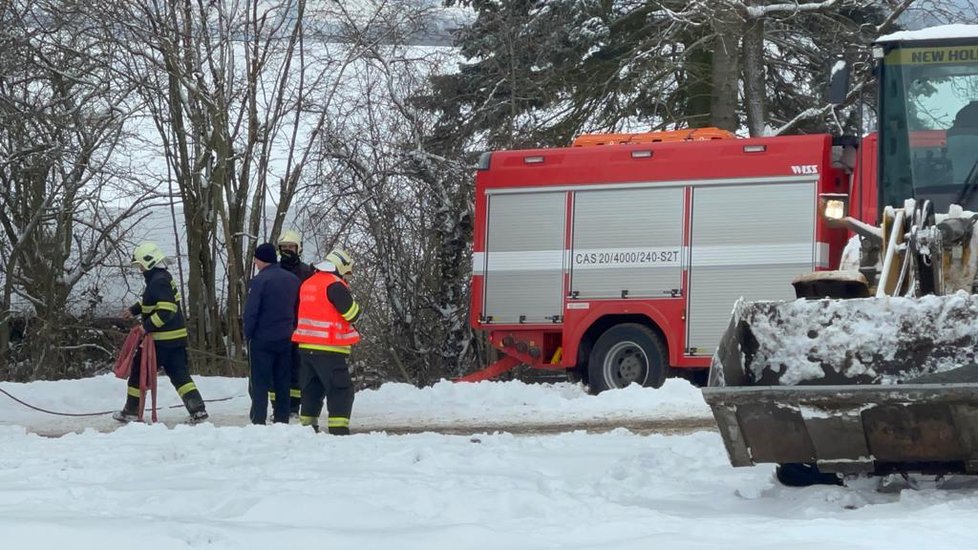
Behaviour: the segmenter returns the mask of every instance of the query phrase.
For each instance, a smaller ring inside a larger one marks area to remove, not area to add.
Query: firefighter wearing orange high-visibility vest
[[[325,398],[328,417],[327,421],[328,433],[338,435],[348,435],[352,408],[355,393],[346,359],[361,336],[353,325],[361,316],[361,308],[353,298],[345,278],[351,274],[353,262],[348,253],[336,248],[326,256],[325,260],[314,265],[316,272],[303,283],[300,289],[297,327],[291,341],[298,343],[301,365],[300,379],[301,394],[300,423],[319,431],[319,419]]]

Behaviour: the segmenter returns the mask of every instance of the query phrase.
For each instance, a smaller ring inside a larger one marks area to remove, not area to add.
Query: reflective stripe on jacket
[[[360,340],[360,334],[339,311],[328,298],[327,291],[330,285],[338,282],[349,288],[348,283],[333,273],[317,272],[302,284],[299,294],[299,309],[297,327],[292,336],[292,341],[298,343],[300,348],[349,353],[350,347]]]
[[[186,345],[188,333],[180,305],[181,298],[177,284],[167,270],[159,266],[143,273],[147,285],[141,301],[130,308],[131,313],[141,315],[143,327],[147,332],[151,332],[157,347],[166,346]]]

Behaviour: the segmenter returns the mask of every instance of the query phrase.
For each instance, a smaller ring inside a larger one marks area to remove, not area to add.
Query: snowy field
[[[473,384],[456,384],[444,381],[422,390],[406,384],[389,383],[378,389],[357,392],[351,429],[356,432],[383,431],[423,431],[426,427],[449,428],[457,430],[489,428],[493,431],[506,431],[528,425],[543,427],[562,427],[588,423],[593,424],[659,422],[682,417],[709,420],[712,416],[698,389],[681,380],[670,380],[661,391],[633,387],[592,397],[575,384],[528,385],[517,382],[492,382]],[[40,413],[0,393],[0,425],[19,425],[42,435],[60,435],[92,428],[103,431],[119,427],[107,414],[121,408],[125,398],[125,382],[109,374],[83,380],[21,384],[0,382],[0,389],[32,406],[54,412],[72,414],[104,412],[98,416],[74,417]],[[247,395],[247,378],[194,377],[207,404],[211,422],[219,427],[247,425],[250,400]],[[188,417],[167,378],[160,376],[158,398],[159,420],[171,427]]]
[[[631,388],[591,397],[571,384],[529,385],[518,383],[440,384],[422,390],[395,384],[357,394],[352,427],[360,433],[343,438],[314,433],[299,426],[244,426],[248,403],[243,380],[200,377],[198,381],[206,399],[233,398],[209,404],[216,422],[197,426],[131,425],[103,433],[102,417],[56,420],[0,394],[0,534],[4,548],[57,549],[312,548],[335,549],[647,549],[656,548],[846,549],[974,548],[978,533],[973,517],[978,501],[978,481],[960,477],[938,484],[925,479],[920,489],[880,494],[872,480],[857,480],[848,487],[783,488],[774,483],[771,466],[731,469],[717,433],[708,430],[682,435],[639,435],[622,429],[596,434],[580,430],[552,435],[515,435],[504,430],[467,435],[389,434],[382,427],[415,424],[489,425],[591,422],[616,418],[624,424],[647,418],[701,418],[710,414],[695,388],[671,379],[662,390]],[[124,383],[107,375],[89,380],[24,384],[0,383],[1,389],[33,405],[65,413],[110,410],[121,404]],[[68,428],[81,430],[54,439],[30,432]],[[172,387],[161,387],[161,406],[177,402]],[[166,408],[160,419],[178,423],[185,412]]]

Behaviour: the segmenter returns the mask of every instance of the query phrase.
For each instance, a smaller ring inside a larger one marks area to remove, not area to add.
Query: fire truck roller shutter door
[[[699,188],[694,189],[691,229],[691,248],[689,272],[686,352],[700,357],[712,355],[729,323],[731,310],[738,299],[753,300],[793,300],[796,294],[789,283],[796,275],[813,272],[816,266],[815,245],[817,185],[815,176],[801,176],[797,178],[765,183]],[[762,212],[757,205],[764,205]]]
[[[563,296],[565,225],[567,196],[565,192],[531,192],[508,194],[492,194],[489,198],[486,243],[486,273],[484,277],[484,292],[483,315],[496,323],[549,322],[563,313]]]
[[[629,298],[670,296],[681,287],[683,274],[681,258],[684,223],[684,189],[680,186],[667,188],[648,188],[582,191],[575,193],[572,253],[570,258],[571,270],[571,291],[581,298],[618,298],[626,291]]]
[[[608,389],[625,387],[634,382],[644,386],[658,388],[662,386],[665,380],[668,364],[667,349],[661,338],[652,328],[636,323],[623,323],[611,327],[598,338],[590,354],[588,366],[589,390],[595,394]]]

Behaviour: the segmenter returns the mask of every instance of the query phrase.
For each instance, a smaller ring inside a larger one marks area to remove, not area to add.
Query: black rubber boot
[[[190,416],[190,423],[197,423],[207,419],[209,415],[206,410],[205,404],[198,390],[192,390],[186,393],[182,398]]]
[[[131,422],[138,421],[138,414],[135,412],[129,412],[124,409],[123,410],[114,412],[112,414],[112,418],[117,421],[123,423],[127,423]]]
[[[126,403],[121,411],[117,411],[112,414],[112,418],[120,422],[126,423],[138,420],[138,416],[139,398],[131,395],[127,395]]]

